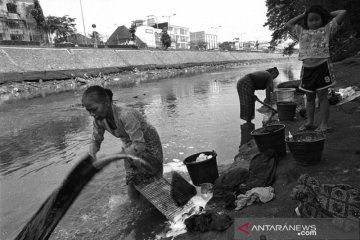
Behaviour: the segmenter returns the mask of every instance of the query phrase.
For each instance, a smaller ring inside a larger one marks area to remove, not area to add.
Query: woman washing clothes
[[[240,105],[240,118],[250,123],[254,119],[255,105],[256,96],[255,95],[255,90],[266,90],[266,97],[264,102],[268,104],[271,103],[271,98],[270,94],[273,90],[273,81],[279,74],[279,70],[275,67],[262,71],[258,71],[248,74],[237,81],[237,89],[239,97]]]
[[[141,113],[134,109],[115,105],[112,100],[113,94],[111,90],[98,86],[92,86],[87,88],[82,97],[82,104],[90,114],[94,117],[93,126],[93,132],[89,150],[89,154],[96,160],[96,154],[100,149],[101,144],[104,138],[105,130],[122,141],[124,146],[120,153],[130,154],[141,158],[147,162],[149,166],[128,159],[124,161],[126,173],[126,183],[128,186],[128,194],[131,200],[140,199],[140,193],[135,189],[135,185],[144,181],[155,178],[160,178],[163,174],[163,157],[162,146],[159,135],[154,127],[145,120]]]

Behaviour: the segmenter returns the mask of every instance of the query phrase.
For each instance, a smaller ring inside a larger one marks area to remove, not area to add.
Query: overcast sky
[[[92,30],[91,25],[96,24],[98,32],[106,37],[110,36],[115,29],[117,25],[123,25],[130,26],[131,20],[142,19],[146,19],[148,15],[155,15],[160,23],[168,20],[162,16],[177,14],[169,19],[171,24],[190,28],[190,31],[200,31],[204,30],[210,33],[217,33],[219,36],[219,41],[231,40],[235,37],[242,37],[244,41],[251,40],[267,41],[271,40],[271,32],[268,28],[263,26],[266,20],[266,9],[265,0],[181,0],[177,1],[167,0],[93,0],[82,0],[82,4],[86,31],[89,34]],[[45,16],[51,15],[58,16],[68,15],[72,17],[76,18],[77,29],[80,34],[84,32],[81,14],[80,0],[40,0]],[[222,26],[215,29],[218,26]]]

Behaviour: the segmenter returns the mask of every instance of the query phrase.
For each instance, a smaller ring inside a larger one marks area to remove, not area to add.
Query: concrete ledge
[[[11,81],[38,80],[39,79],[48,80],[69,78],[73,75],[79,76],[85,73],[90,74],[98,74],[98,72],[109,73],[120,72],[125,69],[138,68],[143,69],[166,68],[182,68],[191,66],[214,65],[238,62],[252,61],[267,59],[275,59],[286,58],[279,54],[251,52],[227,52],[187,51],[162,51],[140,50],[124,50],[102,49],[61,49],[33,47],[0,47],[0,83]]]

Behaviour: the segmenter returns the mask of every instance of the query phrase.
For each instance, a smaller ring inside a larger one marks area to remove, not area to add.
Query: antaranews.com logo
[[[344,230],[342,226],[334,226],[334,218],[323,218],[319,219],[311,218],[236,218],[234,224],[234,239],[248,240],[261,239],[299,239],[297,240],[306,239],[316,239],[325,238],[329,240],[359,240],[360,238],[359,225],[360,221],[356,220],[352,225],[353,227],[350,232],[349,229]]]
[[[268,224],[264,225],[256,224],[252,224],[248,222],[244,224],[237,227],[237,231],[238,230],[245,234],[249,234],[252,232],[259,232],[263,234],[265,232],[286,232],[284,231],[290,232],[297,233],[298,236],[316,236],[317,234],[316,229],[316,225],[274,225]]]

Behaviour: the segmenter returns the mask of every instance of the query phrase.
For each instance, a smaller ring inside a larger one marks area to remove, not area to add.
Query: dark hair
[[[308,29],[308,26],[307,21],[309,13],[316,13],[320,15],[322,20],[322,26],[324,26],[328,23],[330,18],[330,14],[326,9],[319,5],[312,5],[307,11],[306,9],[304,20],[304,25],[305,29]]]
[[[277,68],[278,67],[275,67],[271,68],[265,70],[271,74],[275,73],[278,77],[279,73],[279,72]]]
[[[84,91],[82,99],[83,98],[84,100],[84,97],[94,93],[98,96],[100,100],[105,101],[106,98],[110,98],[109,99],[111,103],[113,99],[112,100],[113,95],[112,91],[110,89],[104,88],[98,85],[93,85],[95,86],[91,86]]]

